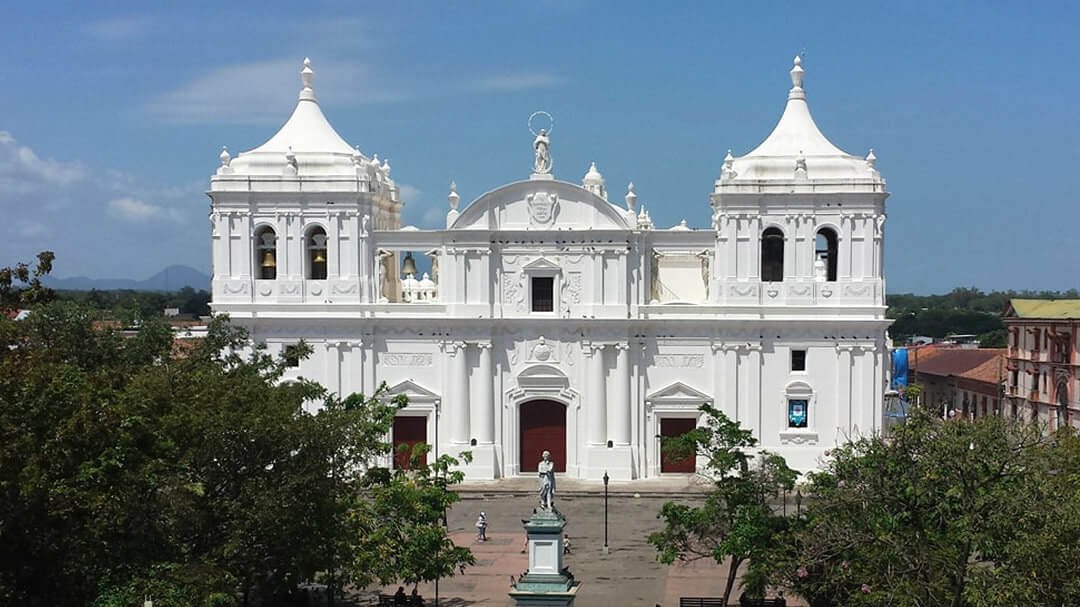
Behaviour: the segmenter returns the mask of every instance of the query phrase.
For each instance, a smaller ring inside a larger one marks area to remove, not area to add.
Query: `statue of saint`
[[[540,509],[550,511],[554,510],[554,498],[556,486],[555,479],[555,464],[550,460],[551,453],[545,449],[542,454],[542,458],[538,465],[538,472],[540,481],[539,490],[539,497]]]
[[[534,164],[534,172],[538,174],[545,174],[551,172],[550,141],[546,129],[541,129],[539,133],[534,140],[535,159]]]

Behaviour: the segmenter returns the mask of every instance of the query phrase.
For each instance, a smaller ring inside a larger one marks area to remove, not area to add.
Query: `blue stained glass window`
[[[788,428],[806,428],[808,425],[808,400],[802,399],[790,399],[788,402]]]

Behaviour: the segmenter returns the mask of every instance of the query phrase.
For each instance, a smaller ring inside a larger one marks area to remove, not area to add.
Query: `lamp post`
[[[606,470],[603,476],[604,490],[604,531],[603,554],[607,555],[609,553],[608,536],[608,487],[610,478]]]
[[[797,516],[801,516],[801,506],[803,498],[802,493],[801,495],[801,490],[797,490],[795,498],[797,509]]]

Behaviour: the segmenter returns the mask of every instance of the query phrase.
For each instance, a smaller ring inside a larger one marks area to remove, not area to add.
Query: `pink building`
[[[1046,424],[1050,431],[1069,424],[1080,428],[1080,358],[1077,353],[1077,345],[1080,334],[1080,299],[1063,300],[1013,299],[1002,317],[1008,330],[1007,381],[1006,400],[1013,416],[1019,416]]]

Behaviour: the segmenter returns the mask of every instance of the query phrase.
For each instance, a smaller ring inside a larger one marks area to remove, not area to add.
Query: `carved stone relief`
[[[382,352],[379,355],[379,364],[383,366],[394,367],[431,367],[433,362],[433,357],[431,353]]]
[[[704,355],[700,354],[662,354],[654,356],[653,360],[656,367],[680,368],[702,368],[704,365]]]

